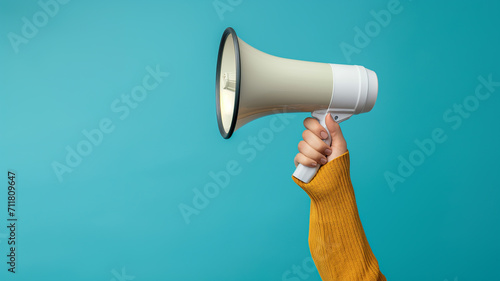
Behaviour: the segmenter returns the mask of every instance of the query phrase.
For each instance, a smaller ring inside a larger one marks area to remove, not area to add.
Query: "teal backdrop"
[[[304,266],[310,259],[308,244],[309,198],[292,180],[293,160],[308,112],[264,117],[241,128],[228,141],[219,136],[215,108],[215,67],[220,38],[226,27],[233,27],[241,39],[260,50],[277,56],[310,61],[362,65],[377,72],[380,85],[377,103],[371,112],[354,117],[341,125],[351,154],[351,173],[360,214],[368,240],[388,280],[499,280],[500,222],[499,162],[500,50],[498,2],[390,0],[364,1],[247,1],[236,0],[204,1],[24,1],[0,0],[0,175],[0,280],[117,280],[321,280],[316,270]],[[15,241],[15,273],[9,272],[10,235],[8,218],[16,218]],[[8,214],[8,170],[15,173],[15,215]],[[259,145],[253,146],[250,139],[257,139]],[[298,266],[303,274],[292,272]]]

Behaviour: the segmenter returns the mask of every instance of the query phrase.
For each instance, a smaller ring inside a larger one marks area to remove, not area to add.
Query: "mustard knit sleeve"
[[[349,170],[349,153],[347,152],[322,166],[311,182],[307,184],[293,177],[294,181],[307,192],[311,199],[309,235],[309,246],[314,262],[323,281],[359,281],[363,280],[381,281],[386,279],[379,269],[378,263],[369,245],[359,218]]]

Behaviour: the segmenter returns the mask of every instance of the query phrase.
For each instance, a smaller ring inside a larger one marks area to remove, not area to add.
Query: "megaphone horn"
[[[375,103],[378,91],[378,80],[375,72],[358,65],[345,65],[311,62],[282,58],[270,55],[253,48],[238,37],[233,29],[229,27],[224,32],[221,40],[218,54],[216,78],[216,97],[217,117],[219,130],[223,138],[227,139],[238,129],[245,124],[260,117],[280,112],[309,112],[320,121],[321,125],[326,129],[325,120],[327,114],[332,114],[335,121],[339,123],[348,119],[353,115],[370,111]],[[312,168],[299,165],[293,175],[297,178],[307,183],[314,177],[319,167]],[[330,137],[325,141],[329,146],[331,141]]]

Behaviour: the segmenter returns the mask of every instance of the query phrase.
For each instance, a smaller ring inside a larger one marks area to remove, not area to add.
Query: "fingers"
[[[326,139],[328,138],[328,134],[324,127],[320,125],[320,124],[317,119],[309,117],[304,120],[304,124],[305,128],[313,133],[321,139]]]
[[[316,167],[318,163],[313,160],[300,153],[299,153],[295,156],[294,161],[296,168],[298,165],[299,164],[310,167]]]
[[[306,141],[302,141],[298,143],[299,154],[297,154],[296,159],[299,163],[304,165],[306,166],[313,167],[319,164],[323,165],[323,164],[327,163],[327,159],[325,155],[319,152],[312,147]]]
[[[328,145],[310,130],[305,130],[302,135],[304,141],[308,143],[312,148],[322,154],[327,155],[331,154],[331,150],[329,145]]]
[[[308,167],[315,167],[318,165],[317,162],[310,158],[309,158],[301,153],[298,153],[295,157],[294,161],[297,168],[298,164],[301,164]]]
[[[295,156],[294,160],[296,167],[299,163],[309,167],[315,167],[318,165],[323,165],[330,161],[347,152],[347,145],[340,127],[338,123],[333,120],[332,116],[329,113],[326,117],[326,125],[331,136],[332,141],[330,147],[322,141],[328,138],[327,130],[321,126],[317,119],[313,118],[307,118],[303,121],[306,128],[302,135],[303,139],[298,145],[299,153]]]

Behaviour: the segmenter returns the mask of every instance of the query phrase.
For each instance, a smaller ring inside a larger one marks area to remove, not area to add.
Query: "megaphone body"
[[[353,115],[370,111],[375,103],[378,91],[378,81],[376,73],[361,66],[311,62],[281,58],[264,53],[252,47],[236,36],[235,30],[228,28],[224,32],[220,44],[217,64],[216,85],[216,101],[219,130],[222,136],[227,139],[238,129],[245,124],[260,117],[272,114],[290,112],[311,112],[326,130],[325,119],[328,113],[339,123],[349,118]],[[311,168],[300,164],[293,175],[305,183],[310,182],[320,167]],[[330,137],[325,141],[329,146],[331,141]]]

